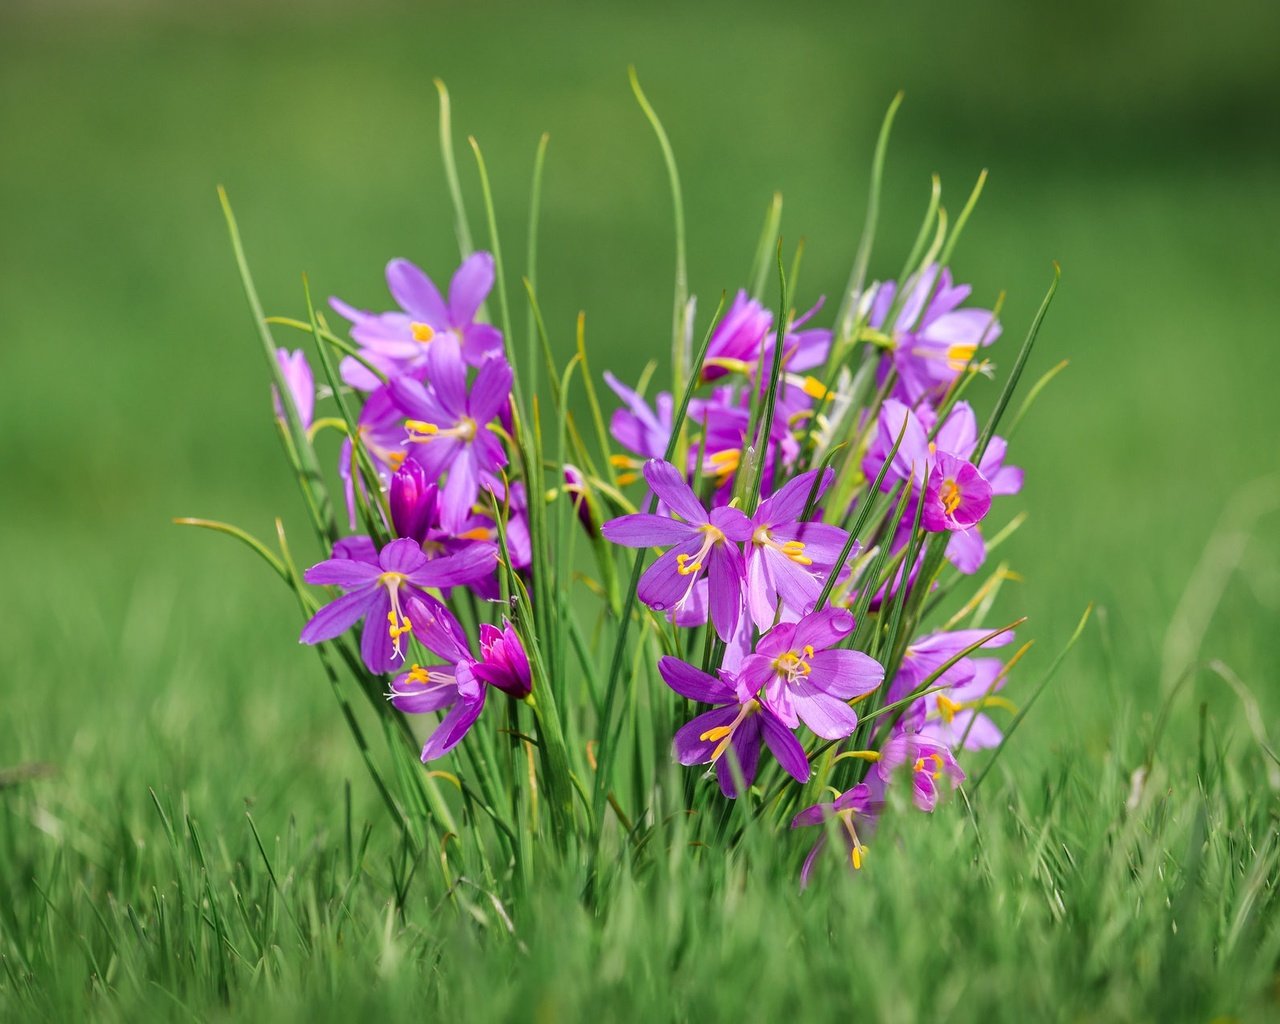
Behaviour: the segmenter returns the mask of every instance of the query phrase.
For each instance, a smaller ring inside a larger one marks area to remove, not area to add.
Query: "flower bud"
[[[420,544],[425,540],[428,530],[435,522],[437,510],[437,488],[434,482],[430,481],[424,468],[414,458],[407,458],[391,478],[389,502],[393,527],[398,537],[416,540]]]
[[[480,629],[481,660],[473,666],[473,673],[487,683],[503,690],[513,697],[521,700],[531,692],[531,672],[529,662],[521,641],[509,621],[504,620],[503,630],[489,624],[481,624]]]

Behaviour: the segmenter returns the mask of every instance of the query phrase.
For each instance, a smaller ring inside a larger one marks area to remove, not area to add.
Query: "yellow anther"
[[[813,565],[813,560],[804,554],[805,546],[804,542],[792,540],[785,543],[781,546],[781,550],[788,559],[797,564],[804,566]]]
[[[717,477],[723,479],[736,472],[740,466],[741,452],[736,449],[726,449],[712,453],[707,460],[713,465],[713,471]]]
[[[410,329],[414,340],[421,343],[425,344],[431,341],[435,334],[434,329],[427,324],[415,321],[410,323]]]
[[[388,632],[392,640],[398,641],[401,636],[412,631],[413,626],[410,620],[406,616],[400,615],[398,623],[396,612],[390,611],[387,616],[389,625]]]
[[[953,479],[946,479],[941,487],[939,493],[946,515],[953,515],[961,500],[961,493],[959,487]]]
[[[815,648],[811,645],[806,645],[803,650],[805,658],[812,658],[815,653]]]
[[[401,466],[407,456],[407,452],[400,450],[397,450],[388,452],[385,460],[393,471],[398,470]]]
[[[924,772],[930,774],[933,779],[939,779],[943,774],[942,770],[943,764],[942,758],[937,754],[928,754],[917,759],[913,767],[913,772]],[[928,771],[927,763],[931,761],[935,763],[935,769],[931,772]]]
[[[439,427],[435,424],[426,421],[414,419],[410,419],[406,421],[406,429],[415,434],[420,434],[428,436],[439,434]]]
[[[969,363],[976,351],[976,345],[972,343],[956,343],[948,347],[947,354],[948,367],[957,372],[963,369]]]
[[[937,695],[937,706],[940,717],[948,724],[952,722],[957,712],[963,709],[964,705],[952,700],[944,694]]]
[[[637,464],[636,460],[625,455],[619,454],[614,454],[609,457],[610,465],[615,468],[624,469],[634,468]]]
[[[458,535],[459,539],[482,541],[490,539],[490,531],[484,527],[479,527],[466,531]]]
[[[725,357],[711,357],[704,360],[703,375],[705,380],[707,368],[715,367],[723,369],[729,372],[736,372],[749,375],[752,364],[742,360]]]
[[[774,667],[779,673],[786,676],[807,675],[811,673],[811,668],[796,651],[787,651],[774,660]],[[812,647],[806,647],[806,653],[812,654]]]
[[[638,474],[634,472],[624,473],[620,474],[616,477],[618,486],[626,486],[635,482],[638,478]]]
[[[433,681],[428,670],[415,663],[411,668],[406,677],[404,682],[424,686],[431,685]]]
[[[820,400],[828,400],[834,396],[832,392],[827,389],[820,380],[812,376],[805,376],[802,386],[803,392],[810,397]]]
[[[691,556],[684,554],[677,555],[677,572],[681,575],[690,575],[699,571],[702,567],[701,561],[696,560],[690,561]]]
[[[868,847],[856,844],[851,848],[850,856],[852,867],[856,870],[860,870]]]
[[[729,726],[716,726],[702,733],[699,737],[700,741],[711,742],[717,741],[731,734],[732,730]]]

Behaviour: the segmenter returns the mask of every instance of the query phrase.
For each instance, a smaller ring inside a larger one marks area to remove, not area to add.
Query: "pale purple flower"
[[[654,494],[679,518],[647,513],[625,515],[605,523],[602,529],[607,540],[630,547],[670,547],[644,572],[636,592],[643,603],[660,612],[678,611],[688,599],[704,571],[709,579],[710,616],[720,637],[726,640],[732,635],[740,616],[745,569],[740,544],[751,536],[750,522],[742,511],[726,506],[707,511],[674,465],[651,458],[642,470]]]
[[[832,819],[838,820],[841,838],[848,853],[848,864],[854,870],[861,870],[867,851],[866,841],[873,833],[876,821],[883,808],[883,785],[877,777],[848,789],[833,800],[812,805],[796,814],[791,823],[791,828],[821,825]],[[801,871],[801,888],[809,884],[815,863],[826,844],[827,836],[825,831],[807,856]]]
[[[848,737],[857,727],[858,717],[847,702],[872,692],[884,681],[884,668],[866,653],[835,648],[855,629],[852,613],[842,608],[828,608],[801,618],[798,622],[778,624],[757,642],[754,653],[743,660],[741,676],[748,689],[789,728],[795,728],[801,720],[817,735],[828,740]]]
[[[964,659],[971,674],[967,681],[954,683],[948,690],[925,697],[923,721],[919,728],[920,735],[929,737],[953,749],[980,750],[997,746],[1003,738],[1003,731],[983,709],[994,707],[1015,710],[1009,701],[997,694],[1007,681],[1003,662],[993,657]]]
[[[455,555],[429,560],[414,539],[398,539],[387,544],[378,554],[376,562],[368,560],[372,545],[355,545],[336,552],[337,556],[309,568],[303,578],[313,585],[339,585],[346,593],[320,608],[302,630],[300,642],[312,645],[338,636],[363,618],[361,656],[370,671],[381,675],[403,659],[403,638],[412,633],[424,646],[446,657],[457,652],[460,632],[455,619],[437,600],[426,593],[426,589],[454,586],[492,569],[497,553],[491,545],[473,545]]]
[[[893,734],[880,751],[881,756],[873,769],[885,784],[889,783],[898,769],[906,767],[910,775],[913,799],[919,809],[929,813],[935,809],[939,796],[940,782],[945,778],[953,788],[963,782],[965,775],[947,745],[925,735],[899,730]]]
[[[889,357],[881,373],[882,378],[890,364],[899,372],[895,394],[913,404],[923,396],[940,392],[955,379],[970,361],[980,345],[989,345],[1000,336],[1000,326],[991,310],[959,308],[971,292],[971,286],[954,284],[949,270],[932,264],[906,282],[906,294],[893,325],[886,323],[898,286],[891,281],[876,288],[868,313],[869,336],[888,349]]]
[[[388,376],[419,375],[427,368],[426,355],[434,341],[448,337],[458,346],[466,362],[477,367],[490,357],[503,354],[502,334],[495,326],[475,322],[475,317],[494,284],[494,260],[488,252],[476,252],[466,259],[452,277],[447,303],[429,277],[418,267],[404,258],[390,261],[386,273],[388,288],[401,310],[376,314],[357,309],[333,297],[330,302],[334,309],[353,323],[351,336],[361,348],[361,356]],[[351,386],[368,392],[379,385],[378,377],[350,356],[341,364],[342,379]]]
[[[746,597],[748,610],[758,628],[767,629],[774,623],[780,602],[791,615],[783,618],[796,618],[811,611],[848,537],[843,529],[818,522],[800,522],[811,493],[817,500],[834,480],[834,472],[829,468],[822,471],[821,480],[817,470],[804,473],[789,482],[759,505],[751,518],[752,534],[745,548],[747,577]]]
[[[313,373],[302,349],[290,351],[284,348],[277,348],[276,357],[301,424],[304,430],[310,428],[313,420],[315,393]],[[272,390],[275,413],[278,418],[282,420],[286,418],[279,394],[273,384]]]
[[[885,703],[895,703],[916,691],[948,662],[967,648],[988,636],[990,630],[966,629],[950,631],[937,631],[914,640],[907,646],[898,669],[885,696]],[[930,687],[951,687],[950,693],[969,686],[976,674],[976,660],[965,656],[931,681]],[[922,698],[909,706],[902,720],[907,729],[922,729],[930,707]],[[1013,642],[1016,634],[1012,631],[1005,631],[986,641],[979,650],[1004,647]]]
[[[421,463],[431,479],[448,475],[440,496],[444,528],[457,532],[470,514],[482,486],[494,492],[501,492],[500,470],[507,465],[507,456],[492,423],[509,400],[513,377],[511,366],[500,355],[484,360],[468,391],[465,366],[452,339],[440,338],[429,347],[427,357],[427,386],[409,377],[395,377],[389,384],[396,405],[410,418],[405,423],[414,458]]]
[[[722,672],[722,678],[716,678],[674,657],[664,656],[659,662],[659,671],[667,685],[689,700],[714,705],[713,709],[697,716],[676,732],[673,745],[676,758],[682,765],[713,764],[723,793],[732,799],[738,795],[733,770],[725,754],[731,751],[744,782],[749,788],[757,773],[761,742],[767,745],[785,771],[801,783],[808,781],[810,769],[803,747],[788,728],[744,687],[736,677]]]

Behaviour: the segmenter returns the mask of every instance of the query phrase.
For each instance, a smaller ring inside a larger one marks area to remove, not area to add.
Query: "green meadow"
[[[8,3],[0,13],[0,862],[0,1019],[352,1019],[364,1014],[476,1020],[872,1018],[886,1020],[1270,1020],[1280,1013],[1280,433],[1274,256],[1280,162],[1280,8],[1260,2],[1209,10],[1148,0],[1123,5],[755,4],[168,4],[139,2]],[[305,319],[304,272],[314,293],[383,309],[385,261],[404,255],[445,279],[457,261],[432,78],[449,83],[463,184],[478,244],[486,235],[467,134],[483,145],[511,276],[522,270],[532,163],[541,132],[550,133],[539,246],[539,298],[558,358],[568,359],[580,310],[594,367],[630,379],[669,350],[673,233],[662,157],[626,81],[632,63],[671,135],[685,190],[691,287],[706,311],[746,282],[765,209],[780,190],[785,244],[805,243],[795,305],[837,304],[862,227],[875,133],[896,91],[906,91],[892,138],[873,276],[895,276],[913,242],[936,172],[954,212],[985,167],[991,176],[952,265],[985,305],[1006,292],[997,362],[1010,361],[1059,263],[1063,276],[1024,380],[1070,361],[1019,426],[1011,450],[1028,483],[1006,506],[1028,518],[998,554],[1021,578],[1003,587],[994,616],[1030,616],[1020,635],[1037,642],[1009,683],[1013,700],[1030,692],[1092,604],[1090,624],[977,793],[924,815],[890,817],[856,882],[797,891],[800,838],[743,859],[662,856],[617,884],[603,909],[584,904],[574,872],[549,872],[517,902],[466,884],[445,892],[428,851],[407,851],[381,809],[314,652],[298,646],[294,597],[245,548],[170,520],[205,515],[271,538],[281,515],[301,564],[320,558],[276,436],[266,374],[214,191],[227,187],[267,311]]]

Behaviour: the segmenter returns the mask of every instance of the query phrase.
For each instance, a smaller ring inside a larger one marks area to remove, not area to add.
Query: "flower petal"
[[[777,718],[767,710],[762,710],[759,716],[764,740],[782,768],[799,782],[804,783],[808,781],[811,771],[804,748],[792,732]]]
[[[856,651],[831,649],[817,652],[809,661],[811,667],[810,684],[842,700],[848,700],[872,692],[883,683],[885,671],[882,665],[869,655]]]
[[[454,274],[450,283],[448,305],[450,317],[450,326],[461,327],[470,323],[493,287],[495,275],[494,258],[489,252],[474,252],[463,262]]]
[[[603,524],[602,531],[605,537],[614,543],[629,547],[665,546],[688,539],[697,528],[687,523],[664,516],[647,513],[638,513],[621,516]]]
[[[671,463],[656,459],[650,459],[644,464],[643,473],[652,491],[674,511],[692,525],[703,525],[709,522],[708,514],[693,492],[681,473]]]
[[[408,313],[435,328],[443,330],[448,326],[448,315],[446,307],[435,285],[421,269],[406,259],[399,258],[389,262],[386,269],[386,279],[389,291],[399,306]]]
[[[321,562],[307,569],[304,574],[304,579],[307,583],[315,585],[336,585],[350,590],[368,586],[374,583],[381,571],[378,565],[345,557],[336,557]]]
[[[424,763],[443,756],[452,750],[462,739],[478,718],[483,709],[488,688],[482,688],[478,697],[472,700],[459,700],[428,739],[422,750],[421,758]]]
[[[794,635],[791,642],[797,650],[808,646],[820,650],[834,646],[846,637],[853,631],[855,624],[853,615],[846,609],[833,607],[829,607],[817,612],[806,616],[796,624]]]
[[[679,694],[691,700],[709,704],[737,703],[733,689],[721,680],[692,666],[681,660],[671,656],[663,656],[658,663],[659,673],[670,688]]]
[[[342,634],[362,618],[375,595],[369,591],[363,590],[342,596],[320,608],[305,626],[300,635],[299,642],[305,644],[314,644],[331,639]]]

